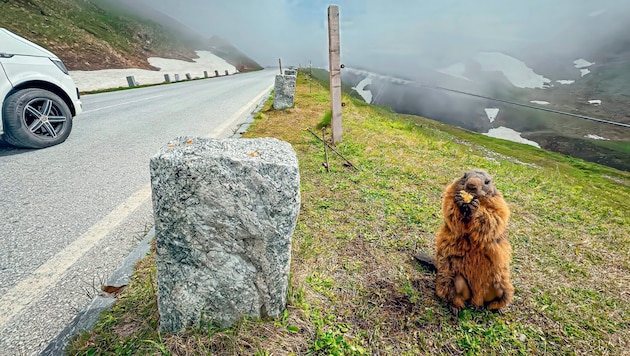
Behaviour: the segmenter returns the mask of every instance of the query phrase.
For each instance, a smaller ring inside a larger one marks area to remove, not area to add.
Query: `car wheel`
[[[72,114],[66,103],[57,95],[49,91],[41,89],[29,88],[14,92],[7,97],[3,105],[4,137],[6,142],[17,147],[32,148],[44,148],[64,142],[70,134],[72,127]]]

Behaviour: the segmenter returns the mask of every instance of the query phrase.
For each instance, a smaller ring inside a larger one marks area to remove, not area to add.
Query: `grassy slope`
[[[159,24],[130,15],[116,14],[101,8],[89,1],[77,0],[57,0],[53,1],[37,0],[16,0],[0,4],[0,25],[32,41],[49,49],[63,60],[70,70],[88,70],[135,67],[151,69],[146,57],[155,56],[162,56],[170,58],[188,59],[196,57],[195,52],[180,43],[176,37],[169,34],[164,27]]]
[[[111,312],[105,312],[94,331],[83,335],[73,345],[72,354],[135,353],[245,355],[313,354],[317,355],[386,354],[406,355],[429,354],[627,354],[630,349],[630,260],[630,174],[529,147],[468,132],[422,118],[398,115],[345,97],[344,140],[337,148],[361,169],[357,173],[344,167],[339,157],[331,157],[330,174],[321,166],[325,159],[321,143],[302,128],[316,126],[328,108],[328,91],[315,82],[311,93],[304,75],[299,75],[295,107],[284,111],[262,110],[247,137],[272,136],[291,142],[298,155],[301,173],[302,207],[293,242],[292,278],[287,312],[280,319],[264,322],[249,319],[226,331],[201,327],[182,336],[158,335],[155,296],[155,267],[152,255],[142,262],[131,286],[125,291]],[[441,223],[441,193],[445,186],[467,169],[478,166],[491,172],[513,211],[509,232],[514,251],[512,267],[516,299],[503,316],[482,310],[465,309],[456,319],[434,293],[434,275],[419,268],[409,255],[416,250],[433,251],[434,234]]]

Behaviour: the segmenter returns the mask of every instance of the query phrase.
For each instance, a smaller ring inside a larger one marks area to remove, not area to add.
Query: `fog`
[[[428,1],[406,0],[387,1],[377,0],[342,0],[337,3],[340,7],[342,62],[349,66],[368,68],[396,67],[412,70],[418,67],[441,68],[470,57],[480,51],[494,51],[513,52],[537,48],[543,51],[570,51],[597,43],[621,30],[630,14],[630,2],[617,0],[522,0],[518,1],[492,0],[465,1],[461,0],[432,0]],[[218,35],[225,38],[262,65],[276,65],[278,57],[290,65],[307,65],[311,60],[314,66],[327,66],[327,8],[330,2],[318,0],[240,0],[236,1],[212,0],[143,0],[146,4],[169,15],[204,36]]]
[[[630,0],[339,0],[340,13],[341,61],[347,68],[342,73],[344,83],[356,89],[369,102],[390,107],[397,112],[423,116],[486,134],[509,134],[541,147],[626,170],[630,169],[626,152],[593,143],[593,137],[627,142],[627,129],[540,111],[535,108],[511,105],[506,102],[536,105],[630,124],[627,108],[630,89]],[[139,0],[184,24],[204,37],[216,35],[224,38],[263,66],[277,66],[279,57],[284,64],[328,68],[327,8],[331,2],[319,0]]]

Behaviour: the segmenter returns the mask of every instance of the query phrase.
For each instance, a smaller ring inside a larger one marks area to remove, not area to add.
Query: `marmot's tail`
[[[423,252],[420,252],[413,255],[412,255],[416,261],[426,269],[433,272],[436,272],[437,270],[434,257],[427,254]]]

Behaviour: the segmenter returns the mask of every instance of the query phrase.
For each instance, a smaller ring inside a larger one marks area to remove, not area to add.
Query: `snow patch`
[[[497,52],[482,52],[477,54],[474,59],[479,63],[484,71],[501,71],[509,81],[515,86],[521,88],[543,88],[551,82],[551,80],[541,75],[537,74],[523,62],[513,57]]]
[[[590,62],[584,59],[580,58],[581,59],[578,59],[573,62],[576,68],[581,69],[579,68],[584,68],[592,66],[592,65],[596,63],[592,62]]]
[[[224,76],[226,69],[231,75],[237,72],[236,68],[221,58],[208,51],[197,51],[198,58],[191,62],[179,60],[154,57],[148,58],[149,64],[161,69],[158,71],[139,69],[111,69],[91,71],[70,71],[70,75],[73,79],[80,90],[87,91],[107,89],[121,87],[128,87],[126,76],[134,76],[136,81],[141,85],[148,84],[155,84],[164,82],[164,74],[170,74],[171,81],[175,81],[174,74],[179,74],[180,79],[185,79],[188,72],[193,79],[194,77],[204,78],[204,71],[208,71],[209,76],[215,76],[214,71],[218,70],[219,74]]]
[[[369,90],[365,90],[365,86],[372,84],[372,79],[369,77],[367,77],[357,84],[357,86],[352,88],[352,89],[356,90],[359,95],[364,99],[366,103],[371,104],[373,95],[371,91]]]
[[[550,103],[546,101],[544,101],[534,100],[529,102],[540,105],[549,105]]]
[[[495,120],[500,110],[501,109],[495,108],[486,108],[485,111],[488,118],[491,123]]]
[[[602,101],[600,100],[588,100],[588,103],[595,106],[600,106],[602,103]]]
[[[464,63],[457,63],[442,69],[437,70],[438,72],[469,81],[472,81],[464,75],[466,71],[466,68]]]
[[[492,137],[504,139],[515,142],[522,143],[534,146],[540,148],[539,144],[533,141],[522,138],[520,133],[509,128],[503,127],[501,127],[490,129],[488,133],[483,134]]]
[[[575,67],[576,68],[580,69],[581,77],[583,77],[592,72],[586,68],[591,66],[596,63],[594,62],[590,62],[584,59],[580,58],[581,59],[578,59],[573,62]]]
[[[586,134],[588,135],[583,136],[590,139],[599,140],[611,140],[600,136],[591,134]]]
[[[559,82],[557,83],[564,85],[572,84],[576,81],[574,80],[558,80],[555,82]]]

